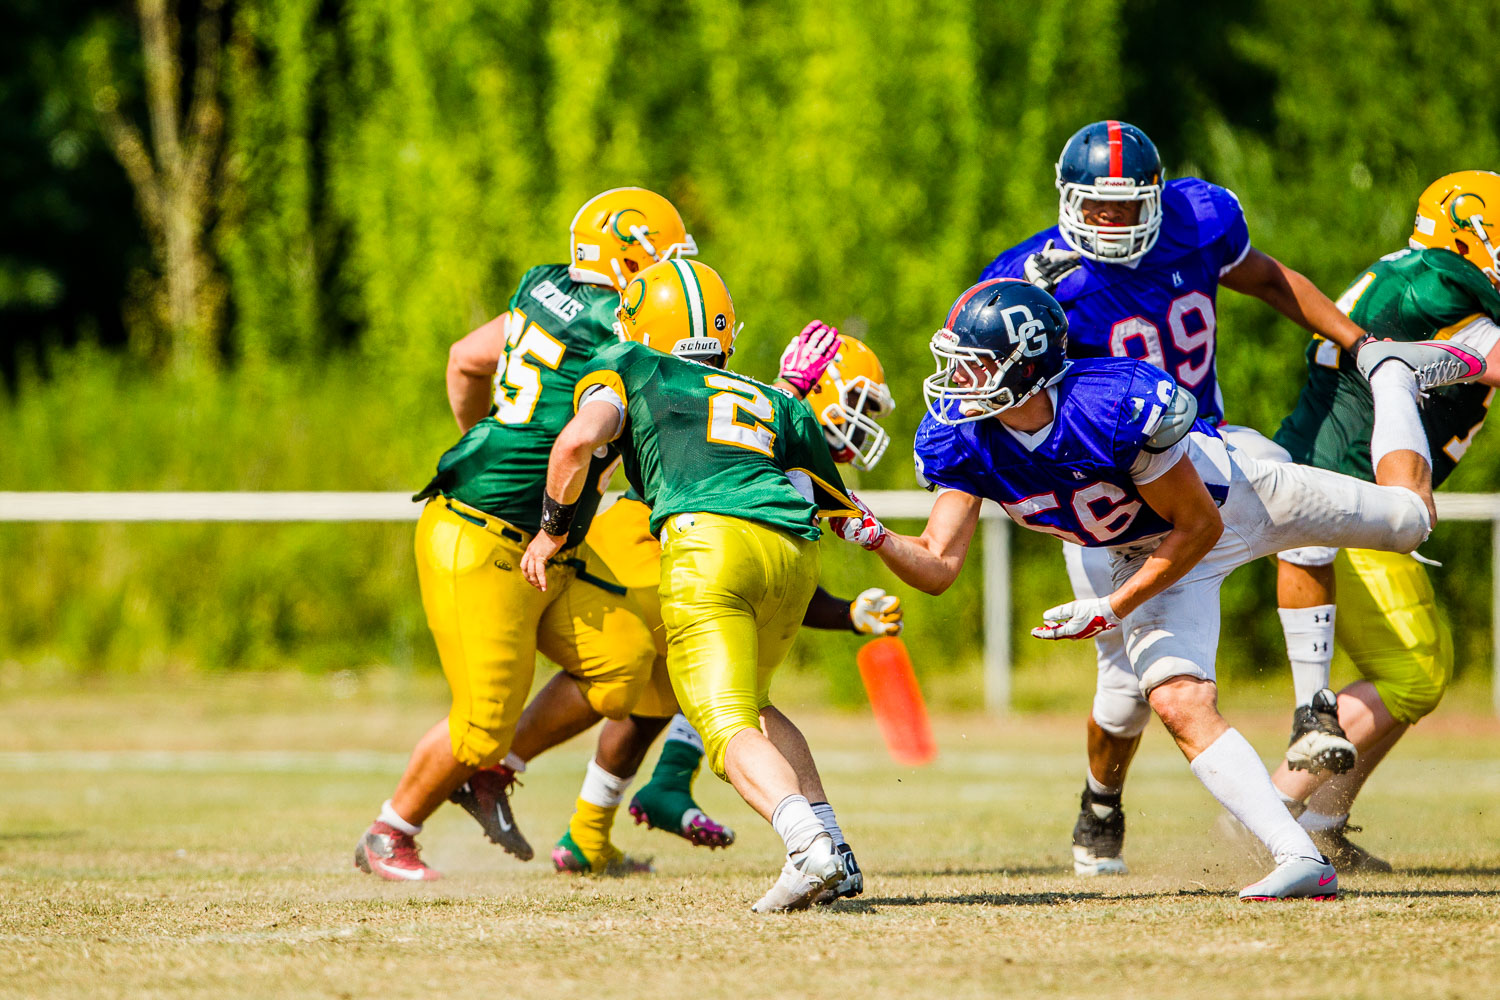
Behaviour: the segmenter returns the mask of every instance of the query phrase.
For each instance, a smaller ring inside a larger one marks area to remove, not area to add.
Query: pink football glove
[[[837,329],[815,320],[805,326],[801,332],[790,342],[781,357],[779,377],[792,385],[800,396],[804,397],[812,390],[841,348],[842,340]]]
[[[847,495],[862,514],[861,518],[845,517],[834,517],[829,519],[830,527],[844,540],[858,545],[870,551],[878,550],[886,539],[888,532],[867,505],[851,492]]]
[[[1043,611],[1044,624],[1031,631],[1032,636],[1041,639],[1085,639],[1117,627],[1121,620],[1112,608],[1108,596],[1075,601]]]

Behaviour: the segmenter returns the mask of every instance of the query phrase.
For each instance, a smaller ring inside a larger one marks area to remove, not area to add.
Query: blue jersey
[[[1122,545],[1170,530],[1171,525],[1142,500],[1129,472],[1152,435],[1157,431],[1177,384],[1161,370],[1143,362],[1111,358],[1074,361],[1055,385],[1055,416],[1051,425],[1033,436],[1015,434],[994,417],[951,427],[925,415],[916,435],[915,456],[918,476],[928,488],[945,487],[997,502],[1017,524],[1085,546]],[[1219,437],[1213,426],[1199,418],[1192,430]],[[1223,503],[1228,486],[1209,484],[1215,501]]]
[[[1054,293],[1069,319],[1069,356],[1079,358],[1114,356],[1145,360],[1169,373],[1198,399],[1199,415],[1216,423],[1224,422],[1224,407],[1216,376],[1216,297],[1220,276],[1242,261],[1251,246],[1240,203],[1232,192],[1194,177],[1170,180],[1163,190],[1161,234],[1152,249],[1134,264],[1113,264],[1083,259],[1081,268],[1064,279]],[[1000,254],[983,272],[981,280],[999,277],[1024,278],[1024,260],[1052,238],[1060,248],[1068,246],[1055,226]]]

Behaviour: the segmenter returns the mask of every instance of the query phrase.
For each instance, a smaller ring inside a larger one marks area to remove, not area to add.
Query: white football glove
[[[1041,639],[1085,639],[1119,626],[1121,619],[1114,611],[1107,596],[1074,601],[1043,611],[1044,624],[1030,631],[1033,637]]]
[[[874,551],[884,543],[888,533],[867,505],[851,492],[847,494],[853,503],[862,513],[861,518],[845,517],[834,517],[829,519],[830,528],[844,540],[859,545],[867,550]]]
[[[854,631],[862,635],[895,636],[901,633],[903,626],[903,612],[900,598],[879,588],[869,588],[859,594],[850,605],[850,619]]]
[[[1078,251],[1055,248],[1055,241],[1049,239],[1043,248],[1027,257],[1024,263],[1024,276],[1027,281],[1049,293],[1053,293],[1062,280],[1081,267],[1081,255]]]

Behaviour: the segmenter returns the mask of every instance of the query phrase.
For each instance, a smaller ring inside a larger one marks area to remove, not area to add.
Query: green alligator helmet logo
[[[625,208],[618,212],[611,221],[611,231],[622,242],[622,249],[638,242],[637,238],[631,228],[644,228],[648,237],[656,236],[657,232],[646,227],[646,217],[640,210],[632,208]],[[639,221],[634,223],[634,227],[626,220],[632,217],[638,217]]]
[[[643,303],[646,296],[646,281],[638,279],[630,283],[622,297],[621,307],[626,316],[633,319]]]
[[[1461,229],[1471,228],[1470,219],[1476,215],[1483,215],[1483,210],[1486,206],[1482,196],[1472,192],[1463,192],[1453,199],[1448,208],[1450,216],[1456,228]]]

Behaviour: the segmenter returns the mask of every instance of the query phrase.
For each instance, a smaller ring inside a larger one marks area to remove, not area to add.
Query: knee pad
[[[1104,731],[1117,738],[1130,739],[1140,735],[1150,720],[1151,710],[1149,704],[1139,694],[1100,688],[1096,691],[1092,711],[1094,721]]]
[[[1328,566],[1334,562],[1338,552],[1337,548],[1318,546],[1305,546],[1300,548],[1290,549],[1277,553],[1278,560],[1297,566],[1310,568]]]
[[[635,708],[642,692],[643,684],[635,682],[624,683],[614,682],[593,682],[583,685],[585,699],[594,710],[606,718],[613,720],[621,720],[629,716]]]
[[[722,780],[727,781],[725,759],[728,746],[732,739],[745,729],[754,729],[759,732],[758,719],[756,725],[748,725],[742,722],[728,724],[709,731],[700,731],[704,743],[705,759],[712,771]]]
[[[1388,702],[1387,707],[1397,720],[1409,724],[1414,724],[1437,708],[1445,693],[1447,686],[1430,683],[1423,683],[1402,690],[1394,705]]]

